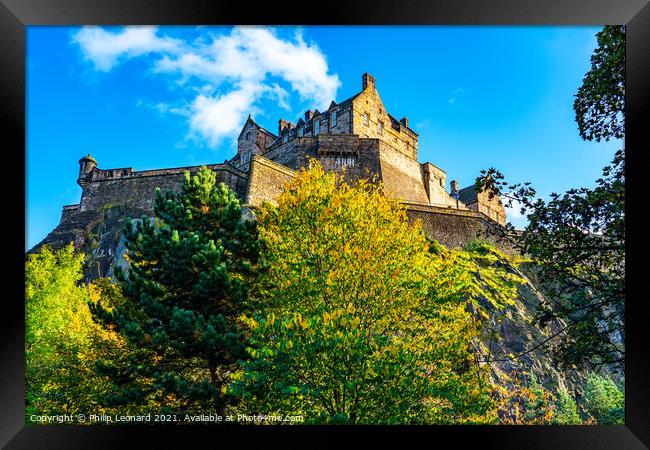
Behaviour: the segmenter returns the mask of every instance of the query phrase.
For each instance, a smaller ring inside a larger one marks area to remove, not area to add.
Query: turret
[[[77,181],[80,186],[84,187],[84,181],[87,177],[93,170],[93,169],[97,167],[97,161],[89,154],[79,160],[79,164],[80,166],[78,179]]]

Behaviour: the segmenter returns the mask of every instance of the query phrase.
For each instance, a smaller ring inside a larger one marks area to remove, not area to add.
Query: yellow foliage
[[[277,207],[266,203],[256,210],[265,258],[271,266],[262,280],[264,295],[258,299],[259,317],[265,317],[254,332],[256,365],[235,384],[236,388],[264,379],[271,383],[264,409],[285,411],[294,407],[316,416],[343,414],[365,423],[484,423],[496,420],[496,412],[490,403],[487,368],[474,365],[471,344],[478,334],[478,326],[466,310],[471,274],[457,263],[462,256],[441,247],[430,252],[430,245],[418,222],[409,222],[402,204],[385,196],[381,184],[364,181],[348,184],[342,175],[325,171],[316,163],[310,169],[301,171],[278,198]],[[266,367],[264,377],[258,373],[260,365]],[[307,392],[297,401],[296,392]],[[285,386],[279,393],[273,386]]]

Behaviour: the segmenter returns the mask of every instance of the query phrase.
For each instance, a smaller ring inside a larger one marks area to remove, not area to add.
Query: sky
[[[341,101],[361,91],[361,73],[371,73],[387,110],[395,117],[408,117],[410,127],[419,134],[419,161],[433,163],[447,172],[447,189],[453,178],[463,187],[472,184],[482,168],[496,167],[511,182],[530,181],[540,197],[572,188],[591,187],[622,142],[584,142],[580,139],[572,110],[573,97],[589,67],[599,27],[358,26],[254,27],[65,27],[28,26],[27,30],[26,155],[26,250],[38,243],[59,223],[62,205],[79,203],[82,189],[76,184],[80,158],[90,152],[100,168],[132,167],[136,170],[220,163],[236,154],[236,138],[248,114],[268,130],[276,132],[279,117],[295,122],[308,109],[326,109],[332,100]],[[526,225],[517,208],[508,211],[508,218],[517,228]]]

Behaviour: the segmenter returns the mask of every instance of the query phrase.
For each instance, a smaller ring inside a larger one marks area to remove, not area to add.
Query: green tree
[[[558,393],[555,406],[555,411],[553,419],[553,423],[563,425],[574,425],[581,424],[582,422],[578,413],[575,399],[565,390],[559,390]]]
[[[625,81],[625,26],[609,25],[596,35],[598,45],[591,57],[591,66],[575,96],[574,105],[575,116],[582,139],[599,142],[603,139],[608,140],[612,138],[619,139],[624,137],[625,125],[624,121]]]
[[[591,373],[587,379],[582,401],[582,406],[586,413],[598,424],[624,424],[624,393],[610,378],[601,376],[595,373]]]
[[[118,268],[114,271],[127,301],[110,310],[98,307],[98,313],[132,344],[146,350],[150,356],[123,368],[108,363],[103,366],[104,373],[110,373],[123,389],[111,399],[116,403],[140,402],[154,396],[164,410],[182,412],[211,410],[224,415],[230,398],[225,398],[224,392],[229,373],[237,368],[237,360],[244,357],[244,338],[237,317],[246,311],[250,280],[254,277],[259,263],[256,225],[250,221],[243,221],[240,203],[233,192],[223,183],[217,184],[214,172],[204,167],[193,177],[186,171],[181,192],[156,192],[154,210],[158,220],[154,223],[144,217],[139,223],[127,222],[125,238],[129,268],[127,274]]]
[[[610,165],[604,168],[602,177],[597,180],[594,188],[571,189],[562,194],[552,193],[548,201],[536,197],[536,193],[529,183],[508,185],[499,171],[493,168],[482,172],[482,176],[477,179],[477,187],[506,199],[509,206],[518,205],[530,221],[522,233],[512,233],[513,228],[510,224],[504,233],[521,252],[528,255],[535,261],[547,300],[540,308],[538,322],[542,325],[555,318],[561,318],[567,325],[553,347],[561,363],[566,367],[584,367],[598,370],[604,365],[622,371],[624,366],[625,230],[625,152],[622,148],[615,155]],[[580,134],[584,139],[597,141],[624,137],[624,97],[625,39],[624,28],[619,26],[607,26],[597,35],[598,47],[592,56],[591,67],[577,93],[574,104]]]
[[[262,282],[256,313],[245,318],[252,332],[249,350],[251,357],[230,388],[230,393],[244,398],[244,407],[254,411],[285,414],[303,414],[308,423],[445,423],[486,422],[494,419],[486,368],[476,365],[471,345],[478,332],[476,324],[466,307],[455,263],[443,252],[431,252],[419,224],[409,224],[402,206],[384,196],[381,187],[364,181],[352,186],[334,172],[325,173],[317,163],[310,170],[301,172],[279,198],[277,207],[266,204],[256,212],[264,245],[264,255],[270,266]]]
[[[25,307],[26,417],[28,424],[31,414],[92,413],[110,412],[100,404],[99,399],[111,389],[110,380],[95,373],[94,364],[97,358],[112,358],[117,355],[128,356],[122,340],[114,333],[99,326],[92,318],[90,305],[97,300],[94,288],[79,283],[83,276],[82,271],[84,256],[75,253],[72,244],[55,251],[44,245],[38,253],[29,255],[25,270]]]

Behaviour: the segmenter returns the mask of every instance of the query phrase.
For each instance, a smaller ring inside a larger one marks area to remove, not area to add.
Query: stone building
[[[410,128],[407,116],[398,120],[387,111],[377,89],[375,79],[366,72],[362,77],[362,88],[359,93],[338,103],[333,100],[326,111],[308,110],[295,123],[280,118],[276,133],[267,130],[248,117],[237,140],[237,152],[233,158],[223,163],[207,166],[216,172],[218,180],[232,188],[247,207],[277,198],[285,183],[293,178],[296,171],[308,166],[309,158],[315,158],[328,170],[346,169],[346,176],[351,180],[362,178],[375,179],[383,183],[387,195],[398,199],[406,205],[408,217],[418,218],[429,235],[448,246],[460,246],[486,230],[506,224],[505,210],[498,196],[490,200],[486,193],[477,192],[474,184],[460,190],[455,179],[450,182],[450,192],[446,188],[447,176],[442,169],[429,162],[418,163],[418,134]],[[80,168],[78,182],[83,191],[79,204],[64,206],[60,224],[42,243],[61,245],[74,240],[76,246],[82,246],[94,226],[107,219],[107,212],[119,210],[122,216],[152,216],[156,188],[180,190],[184,171],[197,172],[199,166],[140,171],[129,168],[100,169],[96,161],[89,155],[79,160]]]

